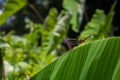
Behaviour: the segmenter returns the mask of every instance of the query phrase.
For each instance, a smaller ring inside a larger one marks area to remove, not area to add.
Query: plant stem
[[[3,60],[3,52],[1,48],[0,50],[0,77],[1,79],[0,80],[6,80],[5,77],[4,65]]]
[[[2,67],[3,63],[1,50],[0,48],[0,80],[2,80],[2,69],[3,65]]]
[[[28,76],[26,73],[26,80],[30,80],[29,74]]]
[[[5,70],[4,63],[3,61],[2,68],[2,74],[3,80],[6,80],[5,75]]]
[[[37,10],[33,5],[29,3],[28,6],[33,10],[35,14],[39,17],[40,21],[42,21],[43,24],[44,20]]]

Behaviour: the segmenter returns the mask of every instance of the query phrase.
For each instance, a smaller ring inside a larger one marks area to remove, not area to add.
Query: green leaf
[[[24,38],[32,45],[34,45],[38,44],[38,41],[41,37],[41,33],[43,33],[43,25],[38,23],[33,23],[31,20],[29,23],[28,21],[28,25],[30,28],[30,33],[28,34],[24,34]],[[32,25],[31,26],[31,24],[32,24]],[[31,37],[32,37],[32,38],[31,39]]]
[[[43,34],[43,40],[42,45],[43,43],[42,47],[42,51],[46,54],[50,54],[55,48],[56,50],[56,48],[63,40],[67,33],[69,26],[70,16],[72,16],[68,13],[64,13],[64,16],[60,17],[62,18],[59,18],[58,22],[53,26],[55,26],[53,30],[52,31],[48,31]]]
[[[56,49],[58,45],[61,44],[61,43],[64,39],[67,33],[69,27],[69,23],[71,15],[68,13],[64,13],[66,14],[62,17],[61,18],[57,23],[55,26],[54,30],[52,34],[53,38],[51,41],[51,42],[50,46],[48,50],[48,54],[50,54],[53,49],[54,51],[55,47]]]
[[[57,60],[55,61],[48,66],[44,67],[47,69],[43,70],[45,69],[42,70],[32,78],[29,80],[48,80],[48,79],[51,75],[55,66]],[[42,76],[46,76],[47,77],[42,77]],[[48,72],[49,72],[49,73],[48,74]],[[46,75],[46,73],[47,73],[47,74]]]
[[[2,49],[3,48],[10,47],[10,45],[1,38],[0,39],[0,48]]]
[[[58,10],[57,12],[56,8],[51,8],[49,12],[49,14],[46,18],[44,22],[44,27],[46,32],[49,34],[50,31],[53,30],[57,21]]]
[[[115,0],[115,1],[111,7],[110,11],[109,12],[106,16],[106,23],[104,28],[104,32],[105,36],[108,36],[111,30],[112,26],[112,21],[115,13],[114,10],[116,6],[117,2],[117,0]]]
[[[0,16],[0,24],[1,24],[5,23],[7,19],[19,10],[27,4],[27,0],[22,1],[18,0],[7,0],[7,3],[6,1],[5,6],[3,12]]]
[[[18,62],[17,65],[19,67],[19,71],[20,73],[24,73],[26,70],[28,66],[28,64],[26,62],[22,61],[20,62]]]
[[[85,27],[85,28],[81,33],[80,38],[84,39],[85,38],[91,34],[92,35],[94,36],[90,38],[89,37],[88,41],[99,39],[106,37],[108,37],[109,36],[112,25],[112,21],[114,16],[114,11],[117,1],[115,1],[112,6],[110,11],[106,16],[103,10],[101,10],[97,9],[90,22],[89,21]]]
[[[90,22],[87,23],[84,30],[81,32],[80,37],[82,39],[83,39],[90,35],[94,35],[98,34],[98,33],[102,26],[102,29],[104,29],[103,25],[104,26],[105,25],[106,17],[104,11],[102,10],[97,9]],[[90,41],[94,39],[94,37],[92,37],[88,39],[90,40]],[[99,36],[100,36],[100,35],[99,34]]]
[[[57,12],[56,8],[51,8],[49,12],[49,14],[46,18],[44,22],[44,26],[43,24],[44,28],[42,34],[42,52],[47,53],[48,50],[51,43],[51,41],[53,38],[53,34],[52,34],[54,29],[57,22],[57,16],[58,12]]]
[[[91,43],[77,47],[65,54],[60,57],[54,62],[46,67],[41,71],[30,79],[31,80],[119,80],[120,78],[119,74],[120,72],[120,50],[119,52],[120,44],[120,37],[114,37],[112,38],[111,38],[95,41],[92,43]]]
[[[27,39],[24,38],[16,35],[9,35],[4,37],[5,40],[10,46],[18,48],[16,47],[24,47],[28,45],[28,43]]]
[[[83,14],[84,10],[85,0],[64,0],[63,3],[63,7],[67,10],[72,13],[72,17],[70,22],[72,25],[72,29],[76,32],[78,32],[80,27],[80,25],[82,21]],[[78,3],[79,2],[81,3]]]

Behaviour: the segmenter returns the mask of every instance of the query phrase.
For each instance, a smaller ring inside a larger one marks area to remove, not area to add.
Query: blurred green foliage
[[[0,15],[0,24],[1,24],[5,23],[7,19],[15,13],[22,8],[27,4],[27,0],[22,1],[22,2],[18,0],[8,0],[5,2],[4,11],[3,9],[3,14]]]
[[[68,30],[69,29],[71,24],[74,31],[78,32],[81,24],[83,15],[84,9],[85,0],[80,0],[80,2],[75,0],[69,0],[71,1],[65,0],[63,2],[63,7],[67,10],[62,10],[60,14],[58,12],[56,9],[57,8],[51,8],[48,14],[43,23],[36,23],[30,19],[28,18],[25,19],[25,28],[29,30],[29,32],[23,35],[15,35],[14,31],[10,31],[8,34],[4,34],[4,32],[1,32],[0,35],[0,49],[6,48],[5,49],[1,54],[3,54],[1,56],[3,60],[5,68],[5,74],[6,80],[26,80],[27,77],[30,77],[36,74],[37,73],[47,65],[54,61],[55,59],[59,57],[58,55],[59,53],[62,54],[66,52],[67,51],[65,47],[62,45],[61,44],[67,36]],[[94,40],[100,39],[104,37],[109,37],[110,29],[112,25],[112,21],[114,14],[114,12],[115,2],[110,11],[109,14],[105,15],[103,10],[96,10],[96,11],[91,20],[85,27],[85,30],[81,33],[79,38],[81,39],[82,38],[83,39],[90,35],[92,35],[88,40],[92,39],[91,40],[91,42]],[[0,24],[4,23],[8,18],[18,11],[23,8],[27,5],[27,0],[20,2],[22,1],[16,0],[8,0],[5,5],[4,8],[2,15],[0,15]],[[69,47],[71,43],[67,42],[67,43]],[[0,66],[3,66],[3,64],[0,64]],[[2,70],[0,70],[0,71],[2,74]],[[108,34],[107,35],[107,36],[104,35]],[[8,68],[9,66],[9,70]]]
[[[71,17],[70,23],[72,24],[72,28],[75,32],[79,32],[80,26],[81,25],[84,12],[84,10],[85,2],[87,1],[83,0],[63,0],[63,7],[72,14],[72,19]]]
[[[93,36],[88,39],[87,40],[87,41],[91,41],[104,38],[111,36],[110,33],[111,35],[112,22],[114,15],[114,11],[116,3],[116,1],[115,1],[112,6],[111,9],[108,14],[105,14],[103,10],[101,10],[97,9],[90,22],[87,23],[84,30],[82,31],[79,38],[83,39],[87,37],[88,35],[92,35]]]

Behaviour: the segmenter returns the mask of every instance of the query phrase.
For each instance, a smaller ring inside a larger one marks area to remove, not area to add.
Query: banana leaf
[[[30,78],[32,79],[29,80],[119,80],[120,78],[120,44],[120,37],[114,37],[105,39],[99,40],[97,40],[91,43],[89,43],[76,47],[72,50],[68,52],[60,57],[55,61],[46,67],[37,74]]]

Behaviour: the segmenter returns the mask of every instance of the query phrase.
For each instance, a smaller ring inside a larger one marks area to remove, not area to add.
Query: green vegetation
[[[61,44],[67,37],[68,31],[71,26],[74,32],[79,32],[80,26],[82,22],[84,12],[85,0],[80,0],[80,3],[76,0],[63,0],[63,6],[65,10],[64,9],[59,13],[56,8],[51,8],[48,14],[43,23],[36,23],[30,19],[26,19],[25,24],[26,28],[29,29],[29,32],[22,35],[15,35],[14,31],[10,31],[10,32],[6,34],[5,32],[0,32],[0,77],[4,80],[28,80],[29,77],[30,79],[31,80],[119,80],[120,78],[120,50],[119,52],[120,44],[120,37],[110,37],[111,30],[112,26],[112,22],[114,15],[114,10],[117,2],[115,1],[112,6],[108,14],[105,14],[103,10],[97,9],[92,17],[90,22],[88,22],[83,30],[79,35],[78,37],[79,39],[83,39],[88,38],[77,46],[72,49],[68,50]],[[18,11],[23,8],[27,5],[27,1],[26,0],[22,1],[16,0],[8,0],[5,5],[4,8],[3,12],[0,16],[0,24],[1,24],[5,23],[7,19],[13,15]],[[72,44],[70,43],[68,42],[68,44]],[[72,45],[68,45],[68,47],[70,46]],[[61,55],[63,56],[59,56],[59,54]]]
[[[119,48],[120,46],[120,38],[108,38],[110,39],[105,39],[96,41],[92,43],[81,46],[78,47],[72,50],[60,57],[53,63],[49,65],[46,67],[36,75],[35,76],[30,79],[32,80],[105,80],[119,80],[120,76],[119,75],[120,64],[119,66],[120,60],[119,62],[120,56]]]

